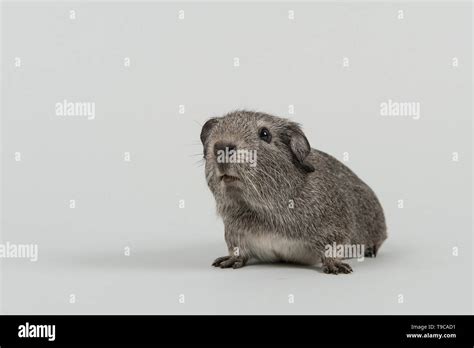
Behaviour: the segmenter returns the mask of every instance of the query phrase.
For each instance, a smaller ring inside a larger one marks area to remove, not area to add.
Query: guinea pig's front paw
[[[344,274],[348,274],[352,272],[353,271],[350,265],[346,263],[341,262],[340,260],[327,258],[323,262],[323,272],[327,274],[336,274],[336,275],[341,273]]]
[[[231,268],[235,269],[243,267],[246,263],[246,259],[242,257],[236,256],[224,256],[216,259],[212,264],[212,266],[223,268]]]

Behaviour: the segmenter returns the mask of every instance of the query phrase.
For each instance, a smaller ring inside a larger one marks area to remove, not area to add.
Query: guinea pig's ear
[[[202,128],[200,136],[201,141],[204,146],[210,133],[213,127],[217,124],[218,120],[217,118],[212,118],[205,122],[205,123]]]
[[[307,172],[311,172],[315,171],[314,165],[305,160],[311,151],[311,147],[306,137],[300,127],[296,124],[291,124],[287,127],[286,138],[286,142],[295,158],[297,164],[303,169]]]

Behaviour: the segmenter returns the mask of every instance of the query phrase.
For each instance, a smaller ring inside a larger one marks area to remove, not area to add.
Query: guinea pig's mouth
[[[232,183],[240,180],[240,179],[234,176],[229,175],[225,174],[220,176],[220,181],[224,182],[225,183]]]

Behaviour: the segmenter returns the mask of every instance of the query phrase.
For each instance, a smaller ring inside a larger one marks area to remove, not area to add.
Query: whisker
[[[200,156],[202,157],[204,155],[202,153],[198,153],[196,154],[192,154],[188,155],[189,157]]]
[[[200,159],[194,162],[194,166],[195,165],[201,166],[204,165],[205,162],[203,158],[201,159]]]

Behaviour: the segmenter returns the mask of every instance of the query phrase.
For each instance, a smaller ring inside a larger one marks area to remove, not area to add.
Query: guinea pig
[[[229,113],[224,116],[209,119],[203,126],[200,136],[203,147],[207,183],[216,201],[217,211],[224,223],[228,255],[216,259],[212,266],[237,269],[246,265],[249,260],[265,262],[284,262],[320,266],[326,274],[352,273],[352,268],[342,260],[353,256],[334,252],[335,246],[360,246],[365,257],[375,257],[382,243],[387,237],[385,220],[382,207],[373,191],[346,166],[333,157],[311,147],[299,124],[286,119],[259,112],[241,110]]]

